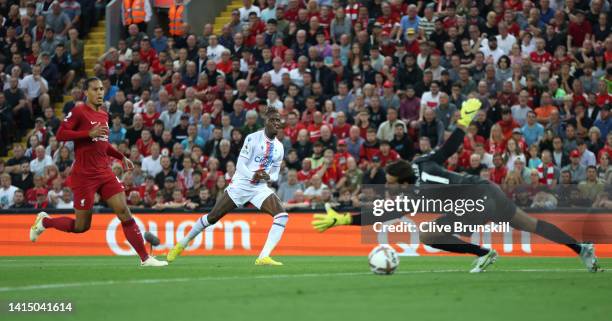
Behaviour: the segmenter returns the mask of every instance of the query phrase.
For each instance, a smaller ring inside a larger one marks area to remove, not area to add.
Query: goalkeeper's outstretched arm
[[[338,226],[347,225],[354,225],[358,226],[367,225],[371,225],[375,223],[375,221],[369,222],[364,222],[362,219],[361,214],[339,213],[332,208],[330,204],[325,205],[326,210],[326,214],[314,214],[312,224],[313,228],[319,232],[323,232],[330,228]],[[404,214],[397,212],[390,212],[385,218],[386,220],[390,220],[402,217]]]

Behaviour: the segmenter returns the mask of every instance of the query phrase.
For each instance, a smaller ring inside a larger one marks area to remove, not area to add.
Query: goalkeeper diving
[[[422,186],[434,184],[471,186],[462,190],[478,191],[480,197],[486,198],[486,211],[477,215],[464,215],[444,214],[434,221],[439,225],[452,225],[456,222],[474,225],[483,225],[489,222],[508,222],[512,228],[536,234],[556,243],[565,245],[577,254],[590,273],[601,270],[595,255],[594,244],[585,242],[581,243],[551,223],[532,217],[515,205],[496,184],[478,176],[459,173],[447,170],[444,165],[445,161],[454,154],[463,143],[466,129],[480,109],[482,103],[471,94],[469,99],[462,104],[457,127],[443,145],[424,155],[417,157],[411,162],[401,160],[388,164],[385,169],[387,185],[418,189]],[[496,261],[498,254],[495,250],[464,241],[453,233],[436,231],[420,231],[419,236],[421,242],[434,248],[454,253],[468,253],[477,256],[470,273],[483,272]],[[362,219],[361,215],[339,214],[331,206],[326,205],[326,214],[315,214],[312,222],[313,228],[320,232],[336,226],[349,225],[362,226]],[[454,193],[443,194],[445,198],[460,197]],[[363,221],[364,225],[371,224]],[[464,237],[471,233],[464,233]]]

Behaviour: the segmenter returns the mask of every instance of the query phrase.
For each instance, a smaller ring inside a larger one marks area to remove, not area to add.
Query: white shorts
[[[255,206],[256,208],[261,209],[263,202],[271,195],[275,192],[265,184],[259,184],[255,185],[250,183],[232,182],[225,190],[236,205],[240,207],[249,202]]]

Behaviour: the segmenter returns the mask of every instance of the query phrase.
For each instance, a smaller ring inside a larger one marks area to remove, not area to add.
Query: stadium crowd
[[[270,105],[280,110],[285,126],[277,138],[283,143],[286,155],[279,182],[273,184],[286,208],[320,208],[326,201],[349,207],[358,204],[361,184],[385,184],[384,165],[400,158],[410,160],[441,145],[455,127],[461,105],[469,94],[476,94],[484,106],[468,129],[463,145],[447,162],[448,169],[483,176],[500,185],[521,207],[591,207],[612,208],[611,172],[612,142],[612,45],[609,0],[487,0],[483,1],[321,0],[244,0],[244,7],[232,12],[232,19],[217,36],[210,23],[196,31],[184,22],[180,35],[168,36],[167,26],[155,26],[152,34],[143,33],[135,23],[126,27],[125,37],[100,57],[93,71],[104,83],[110,130],[108,140],[136,164],[134,171],[125,171],[118,162],[112,168],[123,183],[130,206],[158,209],[173,208],[210,208],[231,180],[244,137],[262,128],[261,113]],[[72,194],[65,181],[73,159],[72,143],[58,143],[54,136],[60,124],[51,104],[54,90],[58,96],[69,90],[74,99],[63,107],[64,117],[84,95],[78,80],[83,78],[83,42],[79,36],[77,1],[31,1],[21,7],[6,0],[0,2],[3,72],[1,76],[4,92],[0,94],[3,146],[12,145],[13,156],[0,163],[0,208],[72,208]],[[27,146],[16,143],[26,134]]]

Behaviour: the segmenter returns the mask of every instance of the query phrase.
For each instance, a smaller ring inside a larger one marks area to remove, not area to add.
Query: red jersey
[[[136,142],[136,147],[137,147],[140,154],[144,157],[146,157],[150,155],[151,153],[151,148],[154,143],[153,139],[150,139],[148,143],[146,143],[141,139],[143,138],[139,138]]]
[[[503,134],[503,135],[506,140],[510,138],[512,136],[512,132],[514,128],[520,128],[520,125],[513,119],[508,120],[510,121],[505,121],[501,120],[496,123],[501,127]]]
[[[549,53],[545,51],[542,53],[541,54],[536,51],[532,51],[530,55],[530,60],[535,63],[543,64],[544,63],[548,63],[552,62],[552,57]]]
[[[278,57],[282,59],[284,58],[285,52],[285,51],[289,48],[283,45],[277,46],[276,45],[271,47],[272,58],[274,58]]]
[[[395,150],[391,149],[387,155],[384,155],[382,152],[378,151],[378,153],[376,155],[380,158],[381,164],[381,165],[383,168],[386,164],[400,159],[400,157],[398,153]]]
[[[334,165],[335,167],[340,169],[343,174],[348,168],[347,161],[349,157],[353,157],[347,152],[339,152],[334,155]]]
[[[103,125],[108,126],[108,113],[102,110],[97,111],[84,103],[78,103],[66,117],[60,126],[56,137],[58,141],[74,141],[75,159],[70,176],[93,178],[100,176],[114,175],[111,170],[111,156],[122,161],[123,155],[112,146],[108,141],[108,136],[103,136],[95,138],[89,137],[89,131],[97,125]]]
[[[285,136],[289,137],[290,139],[292,144],[293,144],[297,141],[297,137],[300,130],[305,129],[304,125],[301,123],[297,123],[295,127],[294,127],[287,125],[284,129]]]
[[[225,74],[227,74],[231,73],[232,69],[232,64],[234,63],[230,60],[226,61],[228,62],[219,61],[221,62],[217,63],[217,69],[221,71]]]
[[[343,139],[349,137],[349,133],[351,126],[351,125],[346,123],[342,126],[334,126],[332,131],[335,136],[339,139]]]
[[[399,18],[395,16],[388,16],[390,17],[381,16],[375,21],[382,25],[382,31],[384,31],[388,33],[392,33],[391,32],[395,26],[399,26]]]
[[[158,59],[157,56],[157,52],[152,48],[148,48],[150,49],[146,51],[142,49],[139,50],[141,61],[145,61],[149,63],[149,65],[151,65]]]
[[[309,170],[307,171],[302,169],[297,173],[297,177],[298,181],[303,182],[305,182],[311,179],[312,177],[316,172],[316,170]]]
[[[143,119],[144,126],[148,128],[153,128],[155,120],[156,120],[160,117],[160,113],[158,112],[153,113],[155,114],[150,115],[146,113],[141,113],[141,115]]]
[[[612,102],[612,95],[611,95],[608,93],[603,94],[599,93],[596,97],[596,105],[602,107],[608,103]]]
[[[498,184],[502,183],[507,174],[507,167],[503,166],[499,168],[494,168],[490,169],[490,180]]]
[[[318,124],[311,123],[307,128],[310,134],[310,139],[313,143],[317,141],[321,136],[321,132],[320,130],[323,124]]]
[[[330,186],[334,186],[338,182],[341,177],[341,172],[339,168],[338,168],[333,164],[331,164],[327,169],[323,175],[322,178],[322,182],[327,185]],[[319,171],[322,168],[318,168]]]

